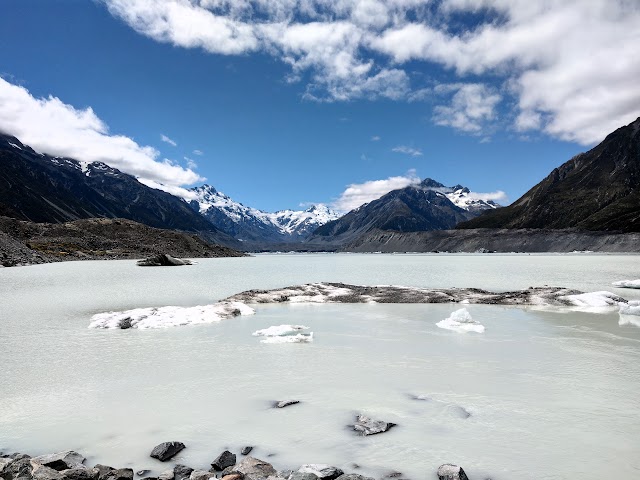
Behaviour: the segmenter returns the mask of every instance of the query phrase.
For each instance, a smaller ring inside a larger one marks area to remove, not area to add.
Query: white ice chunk
[[[623,288],[629,288],[640,289],[640,279],[635,279],[637,280],[624,280],[613,282],[612,285],[616,287]]]
[[[611,307],[617,307],[621,299],[619,296],[607,291],[598,291],[574,295],[565,296],[558,298],[566,300],[580,311],[595,313],[605,313],[611,311]]]
[[[272,326],[265,329],[258,330],[253,333],[254,336],[275,336],[294,335],[303,330],[308,330],[310,327],[299,325],[281,325],[277,326]]]
[[[435,324],[440,328],[456,331],[462,333],[472,332],[479,333],[484,333],[485,327],[472,318],[466,307],[453,312],[449,317]]]
[[[255,310],[240,302],[220,302],[210,305],[187,307],[168,306],[155,308],[141,308],[118,312],[110,312],[97,314],[92,317],[89,328],[102,329],[121,329],[136,328],[140,329],[159,328],[217,322],[240,315],[249,315],[255,313]]]
[[[640,327],[640,301],[630,301],[627,303],[619,303],[619,326],[632,325]]]
[[[308,333],[303,333],[294,335],[272,336],[266,337],[261,340],[261,343],[275,344],[290,343],[309,343],[313,341],[313,332]]]

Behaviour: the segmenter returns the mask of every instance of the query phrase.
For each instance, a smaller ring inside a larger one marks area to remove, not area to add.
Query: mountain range
[[[393,243],[409,250],[413,241],[417,251],[431,245],[441,245],[440,235],[423,236],[424,232],[445,231],[447,236],[465,238],[460,244],[481,245],[484,229],[492,229],[493,246],[498,241],[495,232],[518,229],[519,233],[508,237],[526,238],[528,229],[640,232],[640,119],[611,133],[603,142],[587,152],[578,155],[554,170],[543,180],[510,206],[501,207],[494,202],[482,200],[460,184],[450,187],[428,178],[418,183],[388,193],[341,216],[324,205],[315,205],[302,211],[287,210],[271,213],[243,205],[209,185],[192,188],[189,201],[142,184],[134,177],[100,162],[90,163],[38,153],[14,137],[0,134],[0,215],[26,221],[58,223],[91,218],[123,218],[153,227],[196,233],[208,241],[246,250],[285,249],[307,250],[353,248],[371,249],[393,237]],[[569,245],[564,235],[555,245]],[[477,234],[456,234],[463,230],[475,230]]]
[[[314,205],[304,211],[284,210],[272,213],[245,206],[209,185],[204,185],[190,190],[196,194],[197,199],[190,202],[191,207],[226,233],[243,242],[264,242],[269,243],[278,242],[283,243],[304,241],[316,228],[332,220],[338,219],[340,215],[323,205]]]
[[[492,201],[485,201],[473,197],[468,189],[459,185],[448,187],[432,179],[428,178],[418,184],[392,191],[379,198],[357,208],[338,219],[331,221],[320,227],[309,237],[308,242],[316,242],[342,244],[349,242],[366,233],[376,230],[407,232],[442,230],[452,229],[460,222],[473,218],[486,210],[498,209],[499,205]]]

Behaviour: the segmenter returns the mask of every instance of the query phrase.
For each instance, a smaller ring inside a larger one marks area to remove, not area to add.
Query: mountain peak
[[[425,179],[421,181],[419,185],[424,188],[444,188],[446,187],[442,184],[430,178],[425,178]]]

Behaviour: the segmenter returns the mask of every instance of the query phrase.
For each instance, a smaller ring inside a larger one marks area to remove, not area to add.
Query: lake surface
[[[151,330],[88,330],[90,316],[101,312],[151,306],[208,304],[249,288],[266,289],[319,281],[374,285],[385,284],[425,287],[477,287],[498,291],[548,285],[591,291],[608,290],[629,299],[640,299],[640,291],[611,287],[611,281],[640,278],[640,255],[390,255],[312,254],[200,260],[197,266],[177,268],[139,268],[131,261],[62,263],[0,270],[0,450],[36,454],[76,448],[93,463],[151,469],[156,473],[170,467],[147,457],[155,443],[179,439],[188,446],[175,460],[193,467],[205,467],[226,447],[237,453],[243,445],[256,445],[253,455],[270,461],[278,468],[296,468],[303,463],[327,463],[378,478],[397,470],[410,479],[433,478],[440,463],[461,464],[472,479],[582,479],[640,478],[640,327],[619,325],[616,312],[598,314],[465,304],[472,317],[486,327],[485,333],[456,333],[434,325],[462,306],[458,305],[257,305],[255,314],[211,324]],[[315,335],[310,344],[263,344],[252,332],[279,324],[306,325]],[[358,438],[346,427],[358,412],[399,425],[386,434]],[[273,400],[298,399],[303,403],[283,409],[270,408]]]

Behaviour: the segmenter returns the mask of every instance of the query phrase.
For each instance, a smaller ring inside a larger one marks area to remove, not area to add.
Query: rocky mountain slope
[[[285,210],[271,213],[245,206],[209,185],[204,185],[191,189],[197,196],[197,200],[191,201],[191,207],[209,220],[224,232],[244,242],[254,243],[258,242],[277,243],[300,242],[320,226],[340,216],[323,205],[315,205],[304,211]]]
[[[219,243],[233,244],[238,243],[220,231],[208,220],[192,210],[186,202],[165,192],[144,185],[131,175],[125,174],[100,162],[86,163],[67,158],[54,157],[36,152],[13,137],[0,134],[0,215],[36,222],[64,222],[77,219],[101,217],[108,218],[125,218],[154,227],[196,232],[207,232],[208,238]]]
[[[173,256],[194,258],[207,257],[229,257],[244,256],[245,254],[223,246],[210,244],[196,236],[170,230],[159,229],[124,219],[108,219],[104,218],[86,219],[63,223],[35,223],[0,216],[0,265],[7,266],[45,263],[69,260],[144,258],[159,253],[167,253]]]
[[[604,141],[589,151],[578,155],[554,170],[543,180],[510,206],[486,213],[470,221],[460,224],[457,228],[551,228],[555,229],[574,228],[589,230],[640,232],[640,118],[630,124],[617,130],[606,137]]]
[[[556,230],[542,229],[461,229],[459,230],[442,230],[422,232],[398,232],[374,230],[363,235],[351,242],[338,248],[339,251],[358,252],[459,252],[475,253],[500,252],[506,253],[515,252],[566,252],[583,251],[606,252],[640,252],[640,233],[613,233],[602,231],[584,231],[572,229]]]
[[[342,217],[316,229],[307,241],[310,243],[345,244],[368,232],[375,230],[403,232],[410,232],[452,229],[459,222],[471,219],[483,210],[498,208],[497,204],[474,199],[469,196],[469,190],[460,186],[448,187],[427,177],[419,184],[392,191],[383,196],[348,213]]]

